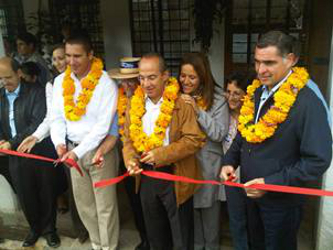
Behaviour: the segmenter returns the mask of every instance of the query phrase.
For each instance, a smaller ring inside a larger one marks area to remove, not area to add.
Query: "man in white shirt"
[[[116,249],[119,236],[119,220],[115,186],[98,189],[93,189],[93,183],[100,180],[115,177],[118,170],[118,159],[116,153],[104,155],[104,164],[103,168],[98,168],[91,162],[97,147],[109,132],[111,122],[116,111],[117,99],[117,86],[108,76],[106,72],[102,70],[103,66],[99,59],[94,58],[90,40],[85,34],[75,34],[67,39],[65,48],[67,64],[71,67],[55,79],[51,115],[51,137],[57,152],[62,161],[69,159],[76,160],[83,171],[82,178],[75,169],[70,170],[75,200],[80,217],[89,233],[93,249]]]

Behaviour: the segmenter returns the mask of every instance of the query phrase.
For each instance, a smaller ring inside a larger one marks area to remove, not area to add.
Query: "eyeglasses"
[[[155,81],[158,77],[160,75],[150,75],[145,77],[145,76],[140,75],[138,78],[139,81],[142,82],[146,80],[149,82],[151,82]]]
[[[232,93],[228,92],[224,92],[224,95],[227,99],[231,97],[235,99],[239,99],[242,98],[242,94],[241,93],[233,92]]]

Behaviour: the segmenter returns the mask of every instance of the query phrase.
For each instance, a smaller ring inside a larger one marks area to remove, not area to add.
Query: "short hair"
[[[78,30],[80,31],[73,31],[70,35],[66,40],[65,43],[68,44],[72,44],[70,45],[77,44],[82,45],[84,49],[87,53],[90,53],[93,49],[91,40],[87,32],[82,30]]]
[[[27,44],[29,45],[32,44],[35,49],[37,46],[37,38],[32,34],[28,32],[24,32],[19,34],[18,35],[16,40],[21,40]]]
[[[54,45],[53,44],[52,50],[52,54],[55,50],[60,49],[65,49],[65,44],[61,43],[59,43]]]
[[[20,68],[20,65],[18,61],[14,59],[9,57],[10,61],[10,64],[12,69],[16,74]]]
[[[227,78],[224,84],[224,89],[226,92],[228,84],[234,82],[236,86],[237,87],[241,89],[245,92],[247,91],[247,88],[252,82],[255,78],[255,76],[254,72],[244,73],[246,72],[234,72],[228,77]]]
[[[33,62],[28,62],[21,64],[19,67],[23,73],[28,75],[31,76],[39,76],[41,72],[41,71],[37,63]]]
[[[300,57],[300,44],[298,40],[296,38],[281,31],[270,31],[260,36],[258,41],[256,45],[257,48],[265,48],[271,46],[273,46],[277,48],[281,56],[285,56],[289,54],[289,53],[293,53],[296,57]]]
[[[148,59],[153,58],[157,58],[159,61],[159,71],[162,73],[166,71],[168,69],[164,58],[163,58],[161,54],[155,52],[151,52],[151,53],[144,54],[141,58],[142,61],[143,58]]]
[[[205,54],[200,52],[190,52],[192,53],[188,53],[184,54],[181,60],[179,68],[179,72],[178,76],[180,77],[182,67],[187,64],[192,65],[199,78],[200,85],[201,91],[200,91],[205,102],[208,110],[212,107],[214,99],[215,86],[217,86],[216,82],[211,71],[209,60]]]

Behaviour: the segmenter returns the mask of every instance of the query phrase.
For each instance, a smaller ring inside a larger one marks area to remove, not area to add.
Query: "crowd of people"
[[[56,167],[51,163],[12,156],[8,158],[9,171],[1,171],[13,187],[31,230],[23,242],[23,247],[32,247],[42,235],[50,247],[59,247],[61,243],[56,228],[57,208],[64,193],[67,193],[70,213],[79,239],[83,242],[89,237],[93,250],[118,250],[120,226],[116,184],[94,189],[94,183],[128,172],[130,177],[124,180],[136,226],[141,239],[135,250],[220,250],[221,226],[227,220],[221,216],[221,203],[227,201],[230,230],[235,250],[266,250],[297,249],[297,232],[300,226],[304,196],[274,192],[267,192],[251,187],[252,184],[271,184],[302,187],[308,182],[318,180],[330,165],[332,155],[331,118],[326,102],[305,68],[297,67],[300,49],[296,38],[279,31],[270,31],[260,36],[254,51],[255,72],[235,72],[227,78],[223,86],[215,81],[206,55],[198,51],[182,55],[177,76],[172,78],[163,57],[156,53],[148,53],[139,58],[122,58],[119,68],[104,71],[103,61],[95,56],[89,36],[82,32],[74,32],[66,37],[64,44],[55,45],[52,54],[52,70],[37,52],[37,41],[31,33],[20,34],[17,38],[17,55],[0,58],[0,79],[3,86],[0,90],[0,149],[36,154],[59,160]],[[175,182],[152,178],[141,173],[147,170],[201,180],[244,182],[245,188]],[[69,161],[76,162],[83,174],[68,165]]]

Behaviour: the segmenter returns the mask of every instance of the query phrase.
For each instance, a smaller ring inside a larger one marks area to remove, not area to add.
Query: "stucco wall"
[[[119,66],[119,58],[126,56],[132,56],[131,39],[131,35],[129,15],[129,8],[128,1],[106,0],[101,0],[101,14],[104,36],[105,55],[106,65],[107,69]]]
[[[318,227],[317,238],[317,245],[316,250],[332,250],[333,248],[333,197],[326,197],[322,199],[320,204],[319,215]],[[330,62],[329,69],[329,77],[328,88],[327,92],[330,97],[330,109],[333,110],[333,88],[332,90],[333,84],[333,37],[332,35],[331,44]],[[323,188],[326,189],[333,190],[333,165],[331,162],[331,165],[324,177],[323,182]]]

